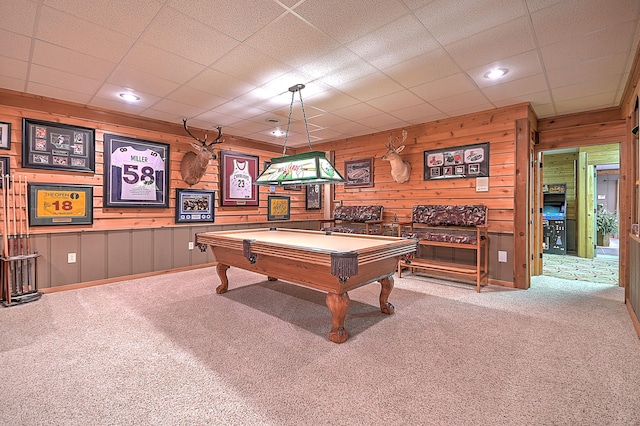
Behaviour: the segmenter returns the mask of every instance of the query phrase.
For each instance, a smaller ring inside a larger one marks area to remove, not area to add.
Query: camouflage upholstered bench
[[[333,213],[333,218],[320,220],[320,227],[322,231],[329,232],[354,233],[356,234],[379,235],[383,235],[383,206],[379,205],[360,205],[356,206],[336,206]]]
[[[398,270],[399,278],[403,268],[422,270],[426,271],[450,273],[455,276],[472,277],[475,281],[479,293],[482,281],[488,282],[488,247],[487,208],[483,205],[415,205],[413,208],[411,222],[400,223],[398,229],[398,236],[418,240],[418,250],[415,255],[408,255],[399,261]],[[461,254],[456,255],[457,248],[467,251],[474,251],[473,256]]]

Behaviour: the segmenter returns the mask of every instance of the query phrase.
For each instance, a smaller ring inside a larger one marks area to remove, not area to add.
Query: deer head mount
[[[207,144],[207,133],[203,139],[198,138],[191,133],[187,126],[187,120],[183,118],[183,125],[185,130],[191,137],[200,143],[190,142],[197,152],[190,151],[185,154],[181,162],[180,169],[182,180],[189,185],[193,185],[199,182],[204,174],[209,163],[210,159],[216,159],[217,157],[214,152],[214,145],[224,142],[221,138],[222,134],[222,127],[217,125],[218,135],[215,140]]]
[[[403,183],[408,181],[410,177],[411,169],[410,163],[402,159],[399,154],[405,147],[405,145],[401,145],[397,147],[394,147],[394,140],[391,134],[389,136],[389,142],[385,145],[387,148],[387,152],[382,155],[381,159],[390,162],[391,168],[391,175],[395,182],[399,183]],[[407,139],[407,130],[402,130],[402,140],[400,141],[398,136],[395,141],[401,144]]]

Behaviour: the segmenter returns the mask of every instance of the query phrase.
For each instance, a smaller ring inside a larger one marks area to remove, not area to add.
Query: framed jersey
[[[258,175],[258,167],[259,157],[242,153],[229,151],[220,151],[221,183],[221,206],[259,206],[259,201],[258,196],[259,192],[258,188],[254,183]]]
[[[169,145],[104,133],[104,155],[105,159],[104,172],[104,207],[155,207],[168,208],[169,176]]]

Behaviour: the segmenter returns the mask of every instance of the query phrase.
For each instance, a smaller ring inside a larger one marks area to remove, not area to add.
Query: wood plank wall
[[[11,149],[6,154],[11,157],[12,172],[26,175],[29,182],[54,183],[80,183],[94,186],[94,225],[85,227],[78,226],[34,227],[31,232],[38,237],[44,253],[49,253],[63,263],[65,259],[56,254],[54,236],[64,233],[76,233],[63,243],[70,250],[81,250],[93,240],[100,240],[100,250],[95,254],[109,257],[120,240],[130,250],[134,250],[137,231],[156,235],[146,239],[151,242],[163,237],[167,242],[178,241],[180,246],[192,239],[179,228],[192,229],[187,225],[174,224],[175,189],[188,187],[181,179],[178,167],[184,154],[191,150],[190,139],[179,124],[171,124],[113,112],[89,109],[78,105],[10,91],[0,91],[0,118],[12,124]],[[530,118],[528,103],[407,127],[409,134],[402,156],[413,165],[409,183],[399,184],[391,179],[389,163],[380,159],[390,135],[386,132],[315,145],[314,150],[335,151],[335,166],[343,173],[345,161],[363,158],[374,158],[374,187],[351,189],[338,184],[332,190],[336,199],[346,205],[369,204],[385,205],[385,220],[408,219],[414,204],[487,204],[489,211],[489,229],[492,234],[490,268],[493,282],[513,286],[513,251],[515,163],[515,120]],[[171,162],[170,209],[136,208],[119,209],[103,207],[103,140],[105,132],[169,144]],[[22,117],[87,127],[96,129],[96,174],[73,173],[21,168]],[[479,143],[490,142],[490,175],[488,192],[475,192],[475,179],[454,179],[434,181],[423,181],[424,151]],[[222,207],[216,202],[216,226],[254,226],[266,223],[266,203],[269,189],[261,187],[259,207]],[[218,148],[259,155],[261,168],[264,161],[281,155],[281,147],[226,135],[224,143]],[[287,191],[279,188],[276,193],[291,196],[291,218],[300,226],[308,226],[328,214],[331,209],[306,211],[304,191]],[[86,261],[79,259],[85,270],[92,270],[88,275],[74,269],[57,276],[52,258],[43,258],[42,262],[50,267],[46,285],[63,285],[90,275],[92,279],[99,279]],[[178,252],[168,259],[165,255],[156,253],[154,258],[139,260],[153,270],[204,261],[202,257]],[[218,161],[212,161],[202,181],[193,187],[216,190],[220,199]],[[137,271],[136,266],[131,264],[113,273],[114,263],[107,258],[103,266],[105,277]],[[497,250],[508,251],[508,263],[497,263]],[[85,238],[84,233],[99,230],[100,236]],[[325,206],[333,207],[330,197],[324,197]],[[156,231],[165,228],[173,229],[169,234]],[[399,137],[402,128],[391,133]]]
[[[52,227],[32,227],[32,233],[67,232],[177,226],[174,219],[175,205],[175,189],[190,187],[180,179],[180,163],[185,153],[195,149],[189,143],[194,140],[187,136],[181,123],[173,125],[152,120],[142,120],[134,116],[125,116],[107,111],[95,112],[74,104],[44,99],[9,91],[0,91],[0,121],[11,123],[11,149],[0,154],[9,156],[11,173],[24,175],[29,183],[55,183],[92,185],[94,189],[94,222],[92,226],[56,226],[54,231]],[[170,144],[170,177],[169,208],[103,208],[103,166],[104,162],[103,139],[105,133]],[[22,168],[22,121],[23,117],[96,129],[96,174],[65,172]],[[216,190],[215,222],[220,224],[265,222],[267,217],[267,204],[268,188],[259,187],[259,207],[220,207],[219,162],[211,160],[203,179],[192,188]],[[217,150],[230,150],[259,156],[261,171],[265,160],[281,156],[281,147],[223,134],[224,141]],[[291,196],[291,206],[297,221],[323,218],[323,211],[305,209],[305,191],[288,191],[278,188],[277,194]],[[204,135],[201,130],[189,128],[196,134]]]
[[[383,204],[387,221],[397,215],[399,220],[410,220],[412,207],[417,204],[487,204],[489,211],[489,230],[495,233],[513,233],[515,165],[515,120],[528,117],[528,103],[512,106],[448,119],[444,119],[407,128],[408,136],[401,157],[411,163],[412,169],[409,182],[400,184],[392,181],[390,163],[379,158],[386,152],[385,145],[388,141],[389,133],[380,133],[319,145],[322,150],[336,150],[336,168],[343,173],[345,160],[374,158],[374,186],[370,188],[348,188],[336,185],[335,198],[345,205]],[[490,172],[488,192],[476,192],[475,179],[471,178],[460,179],[424,180],[424,151],[479,143],[490,142]],[[393,137],[400,136],[401,128],[392,133]]]

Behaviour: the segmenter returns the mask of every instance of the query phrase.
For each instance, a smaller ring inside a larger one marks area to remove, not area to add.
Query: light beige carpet
[[[287,283],[266,281],[264,277],[233,268],[229,270],[230,291],[222,296],[214,293],[219,280],[211,268],[46,295],[36,302],[0,310],[0,363],[2,367],[0,425],[631,425],[640,423],[640,344],[623,302],[623,288],[537,276],[531,290],[521,291],[489,286],[479,294],[470,286],[415,277],[398,279],[389,300],[396,306],[396,315],[382,315],[377,305],[379,284],[368,285],[350,293],[352,301],[345,323],[352,337],[340,346],[327,340],[331,319],[322,293]]]

